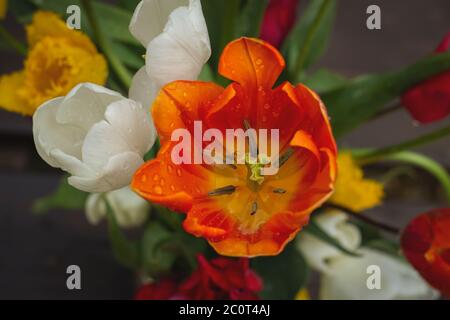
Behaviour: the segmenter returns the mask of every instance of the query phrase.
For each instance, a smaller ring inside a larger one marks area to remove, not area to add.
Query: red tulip
[[[424,124],[433,122],[444,118],[450,114],[450,70],[430,78],[410,89],[401,97],[401,102],[408,110],[413,118],[419,122]],[[435,51],[435,53],[439,53],[447,51],[450,46],[450,31],[439,45]]]
[[[270,43],[276,47],[280,47],[284,40],[295,23],[297,10],[299,2],[299,0],[270,0],[264,16],[261,28],[260,38]]]
[[[450,297],[450,208],[431,211],[418,216],[409,223],[402,236],[401,243],[402,249],[406,257],[414,267],[430,285],[441,291],[443,295]]]

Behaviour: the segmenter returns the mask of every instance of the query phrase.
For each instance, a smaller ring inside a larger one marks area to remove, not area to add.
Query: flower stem
[[[403,162],[415,165],[427,171],[435,177],[439,181],[443,188],[445,192],[446,198],[450,205],[450,177],[448,173],[444,167],[437,162],[430,158],[424,155],[409,151],[398,152],[398,153],[387,156],[385,159],[388,160]]]
[[[336,209],[344,212],[351,217],[358,220],[362,221],[379,229],[381,229],[394,234],[399,234],[400,230],[397,228],[374,220],[362,214],[355,212],[348,208],[342,206],[329,203],[328,203],[323,207],[325,208]]]
[[[123,85],[128,89],[131,83],[131,76],[127,68],[123,64],[113,51],[111,47],[108,39],[102,33],[95,17],[93,8],[90,0],[81,0],[82,5],[86,12],[87,17],[91,26],[95,37],[98,43],[106,57],[107,57],[112,68]]]
[[[25,45],[19,41],[4,28],[4,26],[0,25],[0,38],[2,39],[20,54],[20,55],[25,56],[27,52],[27,49]]]
[[[363,165],[384,159],[389,156],[393,155],[399,152],[418,147],[442,138],[450,134],[450,124],[449,126],[439,129],[431,133],[423,135],[417,138],[397,144],[379,149],[371,150],[366,150],[358,151],[353,154],[355,158],[359,164]]]
[[[402,106],[403,105],[399,103],[394,105],[383,109],[374,115],[370,118],[370,121],[376,120],[383,117],[391,114],[399,110],[405,108]]]

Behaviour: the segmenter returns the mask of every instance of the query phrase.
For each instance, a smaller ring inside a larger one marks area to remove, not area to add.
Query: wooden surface
[[[105,226],[93,227],[88,224],[83,212],[53,212],[44,216],[33,216],[30,210],[33,199],[51,192],[57,185],[60,172],[45,165],[36,155],[32,140],[30,119],[0,111],[0,298],[62,299],[75,298],[97,299],[112,298],[131,298],[134,288],[134,276],[114,261],[107,240]],[[450,0],[384,0],[375,1],[382,9],[382,31],[370,31],[365,28],[365,8],[374,1],[356,0],[339,0],[339,12],[329,51],[320,64],[324,67],[328,67],[350,76],[365,72],[373,72],[393,70],[414,61],[432,51],[445,33],[450,30]],[[443,123],[423,128],[415,127],[406,112],[401,111],[367,125],[340,141],[342,146],[363,147],[380,146],[400,141],[433,129]],[[439,200],[427,201],[411,191],[411,196],[389,201],[385,206],[373,210],[370,214],[398,226],[402,225],[413,216],[426,209],[445,204]],[[450,142],[448,139],[426,147],[423,151],[450,167]],[[66,266],[76,264],[82,268],[82,291],[70,291],[66,289]],[[0,53],[0,74],[20,67],[20,59],[11,54]],[[429,185],[423,185],[420,180],[409,182],[411,190],[416,186],[434,193],[432,179]]]

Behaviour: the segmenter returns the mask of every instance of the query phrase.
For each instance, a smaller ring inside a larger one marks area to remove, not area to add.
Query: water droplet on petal
[[[160,195],[164,192],[162,192],[162,188],[159,186],[154,186],[154,192],[159,195]]]

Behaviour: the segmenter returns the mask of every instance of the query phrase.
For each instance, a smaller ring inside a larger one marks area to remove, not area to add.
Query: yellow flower
[[[304,289],[299,290],[295,297],[295,300],[311,300],[309,292],[306,288],[302,288]]]
[[[87,36],[81,32],[67,28],[66,24],[55,13],[39,11],[34,14],[32,23],[26,27],[27,38],[30,49],[25,62],[24,70],[0,77],[0,106],[7,110],[27,115],[32,115],[37,107],[46,101],[58,96],[65,96],[77,83],[88,82],[104,85],[108,74],[107,63],[103,56],[99,54],[95,46]]]
[[[330,199],[330,202],[350,209],[356,212],[360,212],[367,209],[371,208],[380,204],[384,195],[383,185],[376,181],[368,179],[364,179],[364,175],[362,170],[353,159],[350,153],[340,153],[338,156],[338,175],[335,187],[335,192]]]
[[[8,4],[7,0],[0,0],[0,19],[1,19],[5,18],[7,11],[7,4]]]

